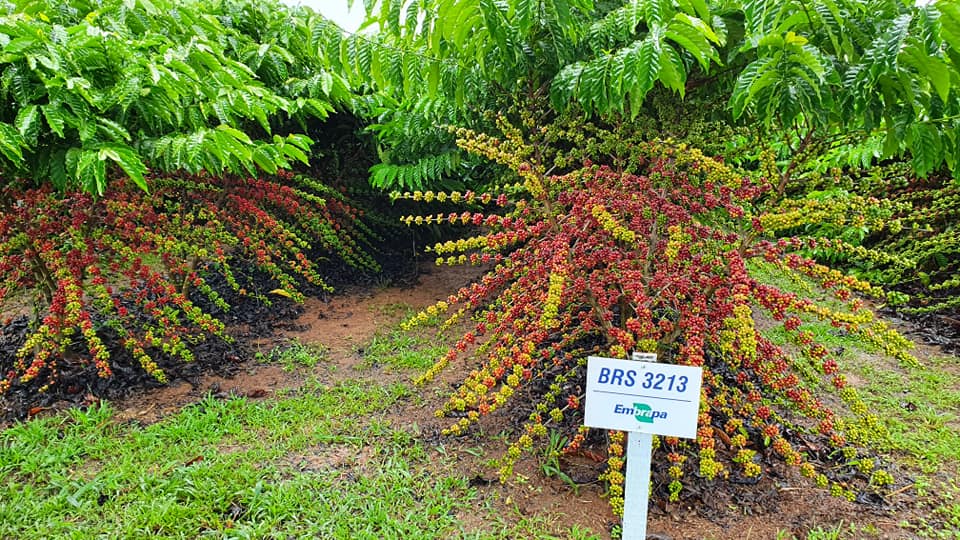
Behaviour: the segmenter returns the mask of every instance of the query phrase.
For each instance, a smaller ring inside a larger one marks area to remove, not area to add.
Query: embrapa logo
[[[657,418],[667,419],[667,411],[661,411],[653,410],[652,407],[644,403],[634,403],[632,408],[624,406],[620,404],[616,404],[614,410],[614,414],[620,414],[631,415],[635,417],[638,422],[649,424],[653,424]]]
[[[634,403],[635,417],[640,423],[654,423],[654,418],[659,416],[659,412],[657,412],[658,416],[654,416],[655,413],[649,405],[641,403]],[[665,413],[663,413],[664,417]]]

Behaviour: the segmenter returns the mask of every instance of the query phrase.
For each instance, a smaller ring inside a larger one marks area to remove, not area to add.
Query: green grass
[[[949,363],[956,364],[957,359],[933,357],[927,360],[922,367],[906,367],[901,370],[890,370],[877,365],[865,363],[851,367],[867,383],[862,389],[863,400],[885,420],[892,448],[906,453],[910,464],[920,468],[924,473],[935,473],[945,465],[956,466],[960,451],[960,376],[943,368]]]
[[[941,501],[930,513],[928,517],[921,518],[918,524],[916,524],[916,529],[920,535],[931,538],[950,539],[960,539],[960,485],[955,477],[946,487],[941,486]]]
[[[426,450],[402,432],[369,419],[409,394],[406,386],[368,387],[346,382],[328,389],[309,385],[297,395],[273,402],[255,403],[241,399],[221,401],[209,398],[156,425],[140,427],[115,423],[109,405],[18,425],[0,434],[0,538],[168,537],[299,537],[306,536],[374,538],[445,535],[457,526],[451,514],[472,497],[462,479],[418,473],[414,465],[428,462]],[[345,447],[349,453],[367,449],[367,464],[348,475],[335,461],[304,472],[286,458],[292,453],[313,455],[322,465],[334,448],[338,457]]]
[[[384,365],[403,370],[426,370],[434,364],[439,356],[445,353],[447,347],[442,344],[411,332],[405,332],[395,329],[386,334],[378,334],[363,348],[364,365],[369,366]]]
[[[326,358],[327,353],[327,349],[323,346],[319,344],[304,344],[295,339],[290,341],[289,345],[285,347],[280,346],[276,347],[266,354],[258,352],[256,356],[257,360],[262,363],[276,363],[282,366],[284,371],[292,372],[301,367],[307,368],[311,368],[315,367]]]
[[[477,492],[454,470],[450,458],[418,441],[412,431],[390,425],[383,414],[412,395],[404,384],[385,386],[350,381],[328,387],[313,380],[275,400],[255,402],[244,399],[219,400],[209,397],[156,424],[145,426],[118,422],[111,407],[105,404],[16,425],[0,433],[0,538],[371,538],[550,538],[550,524],[537,518],[504,519],[495,508],[477,502]],[[464,531],[459,515],[484,514],[480,531]],[[589,535],[578,529],[562,536],[588,539]]]

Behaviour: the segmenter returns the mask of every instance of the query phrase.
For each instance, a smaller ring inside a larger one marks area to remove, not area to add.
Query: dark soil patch
[[[903,313],[892,309],[886,308],[881,311],[885,318],[898,324],[904,334],[917,341],[938,347],[947,354],[960,355],[960,310],[949,310],[942,312],[917,315]]]
[[[40,414],[89,404],[99,399],[122,400],[135,396],[137,402],[151,390],[178,395],[183,384],[189,384],[191,396],[211,389],[200,381],[206,375],[230,379],[248,370],[262,344],[275,341],[280,332],[304,330],[306,326],[299,320],[306,310],[317,310],[337,297],[315,287],[305,286],[302,291],[310,298],[303,306],[281,296],[271,296],[269,304],[235,293],[220,274],[210,270],[206,277],[211,286],[232,308],[224,313],[201,294],[191,293],[191,301],[226,324],[233,342],[211,337],[191,347],[196,360],[186,363],[156,350],[148,350],[170,381],[165,385],[148,375],[121,343],[112,329],[95,321],[100,336],[109,349],[113,376],[106,379],[100,378],[94,365],[80,361],[80,343],[75,355],[69,350],[58,363],[59,381],[43,392],[39,390],[48,381],[42,376],[25,384],[16,384],[0,398],[0,426]],[[377,275],[330,262],[318,269],[328,283],[348,293],[380,287],[392,283],[411,285],[417,279],[416,258],[409,251],[380,249],[376,252],[384,270]],[[31,327],[31,319],[25,315],[18,315],[0,328],[0,374],[5,374],[13,368],[17,352],[23,344]],[[238,265],[233,269],[239,280],[251,291],[269,291],[277,287],[267,276],[248,266]],[[222,391],[229,391],[230,384],[218,384]],[[214,387],[214,394],[221,391]]]
[[[146,373],[125,348],[105,330],[104,337],[111,355],[113,376],[107,379],[98,377],[95,365],[75,361],[69,353],[59,362],[60,382],[42,393],[38,389],[46,381],[38,380],[14,386],[0,398],[0,426],[11,421],[23,420],[41,413],[90,404],[99,399],[116,400],[165,386]],[[209,338],[192,347],[197,360],[189,363],[177,361],[164,354],[155,354],[158,365],[164,370],[172,384],[182,381],[194,381],[204,373],[215,372],[227,376],[237,372],[242,361],[249,356],[248,349],[241,340],[231,343],[215,338]],[[17,351],[23,343],[29,326],[29,318],[20,315],[0,330],[0,357],[3,373],[11,368]]]

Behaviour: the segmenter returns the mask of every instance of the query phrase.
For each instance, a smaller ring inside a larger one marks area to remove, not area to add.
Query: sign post
[[[656,353],[633,353],[633,360],[588,357],[587,382],[584,424],[590,427],[627,431],[627,439],[622,540],[645,540],[647,521],[653,434],[688,438],[696,438],[702,370],[698,367],[656,364]]]
[[[627,432],[627,459],[624,490],[624,508],[621,540],[645,540],[648,517],[648,508],[650,479],[652,459],[652,435],[647,433],[633,432]]]
[[[624,485],[624,511],[623,515],[621,540],[646,540],[646,532],[648,517],[648,507],[652,460],[652,434],[639,432],[627,432],[627,446],[626,450],[627,464]],[[634,352],[631,360],[656,363],[657,355],[653,353],[640,353]],[[631,462],[637,465],[631,466]]]

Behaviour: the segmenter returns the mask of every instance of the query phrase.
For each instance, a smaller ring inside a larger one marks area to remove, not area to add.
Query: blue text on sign
[[[598,384],[607,384],[616,386],[633,387],[639,383],[640,388],[667,391],[685,392],[688,384],[688,376],[669,375],[648,372],[644,373],[642,378],[638,378],[636,370],[627,370],[616,368],[604,367],[600,369],[597,381]]]
[[[613,369],[604,367],[600,371],[597,383],[604,384],[619,385],[631,387],[635,384],[636,370]]]

